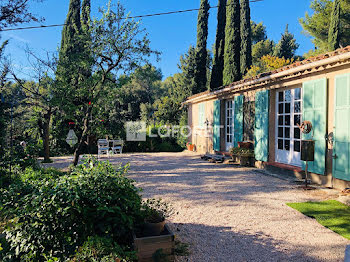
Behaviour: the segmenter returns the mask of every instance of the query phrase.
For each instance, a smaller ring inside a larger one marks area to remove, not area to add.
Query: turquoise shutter
[[[303,121],[311,121],[313,127],[313,131],[307,135],[303,134],[303,139],[311,139],[315,140],[315,159],[313,162],[309,162],[309,171],[313,173],[324,175],[325,174],[326,156],[326,142],[325,138],[327,130],[327,78],[315,80],[303,83]]]
[[[238,142],[241,142],[243,139],[243,104],[244,96],[242,95],[238,96],[236,96],[234,100],[234,147],[236,147],[238,146]]]
[[[265,91],[260,91],[256,93],[255,100],[255,128],[254,132],[255,142],[255,160],[261,161],[268,162],[268,155],[269,149],[268,151],[269,141],[269,90],[263,90]]]
[[[335,81],[335,103],[334,134],[333,155],[336,155],[337,157],[333,159],[333,176],[336,178],[348,181],[350,181],[350,74],[346,74],[344,75],[336,76]]]
[[[216,100],[215,102],[214,100],[214,106],[213,125],[213,149],[216,151],[220,151],[221,147],[220,149],[220,116],[221,106],[221,102],[220,100]]]

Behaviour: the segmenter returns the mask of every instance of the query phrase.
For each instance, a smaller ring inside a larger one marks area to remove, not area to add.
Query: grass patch
[[[350,239],[350,208],[349,206],[334,200],[326,200],[328,201],[316,202],[292,203],[287,203],[287,205],[297,210],[305,215],[309,217],[314,218],[322,225],[339,234],[345,238]]]

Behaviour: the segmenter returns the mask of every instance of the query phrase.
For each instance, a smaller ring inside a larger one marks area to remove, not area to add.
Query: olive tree
[[[84,83],[79,86],[80,89],[84,89],[85,98],[85,102],[80,105],[83,113],[79,122],[81,129],[81,133],[78,144],[75,150],[73,164],[77,165],[81,153],[87,137],[90,127],[90,119],[93,108],[101,106],[101,101],[105,95],[109,86],[108,82],[115,82],[115,77],[119,72],[124,73],[129,72],[141,65],[147,63],[150,56],[155,54],[158,58],[159,53],[151,49],[147,33],[141,26],[140,22],[129,17],[126,13],[124,8],[119,2],[113,7],[110,2],[105,9],[100,8],[101,17],[93,19],[90,28],[90,37],[89,46],[85,46],[91,51],[89,56],[91,65],[91,76],[85,79]],[[81,90],[73,90],[78,93]]]

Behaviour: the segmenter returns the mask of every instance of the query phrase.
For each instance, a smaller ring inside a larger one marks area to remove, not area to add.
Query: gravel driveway
[[[137,181],[137,185],[144,189],[143,196],[147,198],[160,197],[170,202],[179,213],[170,219],[170,225],[179,240],[190,244],[190,255],[186,257],[179,257],[178,261],[214,262],[221,261],[304,261],[343,261],[345,248],[349,241],[317,223],[314,219],[306,217],[284,204],[290,202],[315,201],[324,199],[323,195],[302,191],[290,182],[258,173],[252,169],[219,164],[211,164],[199,159],[199,156],[191,153],[158,153],[154,154],[137,154],[117,156],[110,160],[113,164],[131,162],[130,177]]]

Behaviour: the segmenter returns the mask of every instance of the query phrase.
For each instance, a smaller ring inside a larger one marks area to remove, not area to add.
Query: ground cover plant
[[[0,261],[120,261],[134,261],[136,257],[132,247],[132,232],[135,227],[140,226],[144,223],[145,214],[139,188],[135,187],[134,181],[126,177],[129,166],[120,166],[116,168],[107,162],[100,162],[93,158],[87,158],[84,163],[76,167],[69,173],[60,172],[54,169],[43,169],[27,168],[15,178],[9,186],[0,189],[0,210],[1,214],[0,233],[0,242],[1,246]]]
[[[315,219],[322,225],[339,234],[345,238],[350,239],[350,208],[349,206],[334,200],[326,200],[328,201],[316,202],[294,203],[287,203],[287,205],[297,210],[307,216]]]

